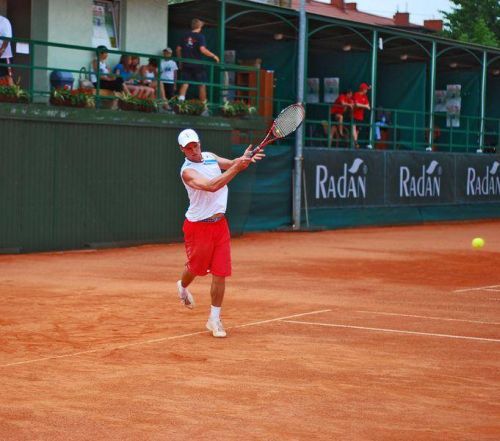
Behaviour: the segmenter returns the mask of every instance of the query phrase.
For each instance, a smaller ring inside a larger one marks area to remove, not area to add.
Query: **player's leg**
[[[211,309],[210,316],[207,322],[207,328],[212,331],[213,337],[225,337],[226,333],[223,327],[220,317],[221,308],[224,297],[225,289],[225,279],[231,275],[230,231],[225,218],[212,225],[212,230],[214,241],[214,248],[210,267],[212,275],[211,296]]]
[[[225,289],[225,277],[217,276],[212,274],[211,295],[211,309],[209,318],[206,325],[207,329],[209,329],[214,337],[225,337],[226,333],[222,324],[220,317],[221,308],[224,297]]]
[[[225,290],[225,277],[217,276],[212,274],[211,295],[211,303],[213,307],[221,308],[223,302]],[[218,314],[216,318],[219,318]]]
[[[178,294],[182,304],[184,304],[188,309],[193,309],[195,305],[194,299],[192,295],[188,289],[188,287],[192,282],[195,279],[196,275],[191,273],[186,267],[181,275],[181,279],[177,283]]]
[[[204,240],[206,225],[199,222],[191,222],[186,219],[183,225],[184,238],[187,260],[185,268],[181,276],[181,279],[177,281],[177,287],[179,296],[182,304],[191,309],[195,306],[195,303],[192,294],[189,292],[188,287],[197,275],[203,276],[207,274],[209,268],[211,256],[213,252],[213,246],[210,240]]]

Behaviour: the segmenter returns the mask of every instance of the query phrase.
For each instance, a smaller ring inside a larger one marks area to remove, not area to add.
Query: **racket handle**
[[[256,147],[250,151],[250,157],[252,157],[260,151],[262,150],[265,145],[261,143]]]

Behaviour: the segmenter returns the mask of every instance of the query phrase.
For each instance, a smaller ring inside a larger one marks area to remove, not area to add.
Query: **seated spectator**
[[[391,126],[391,113],[387,111],[383,110],[379,110],[377,113],[375,125],[375,147],[378,149],[386,149],[389,144],[389,126]]]
[[[371,109],[367,93],[371,86],[366,83],[362,83],[359,87],[359,89],[354,95],[353,99],[354,103],[353,118],[352,134],[354,142],[355,148],[359,148],[360,147],[358,142],[359,134],[361,127],[357,126],[364,122],[364,111]]]
[[[337,146],[339,138],[343,138],[347,134],[344,130],[344,115],[349,115],[353,107],[352,92],[351,90],[347,90],[339,95],[331,107],[330,112],[331,120],[333,123],[329,131],[328,136],[328,146],[330,147],[333,139],[337,139]],[[325,129],[328,131],[328,128]]]
[[[150,98],[154,98],[155,90],[151,87],[139,84],[139,82],[136,78],[130,67],[131,65],[131,57],[127,55],[122,55],[119,64],[116,65],[113,70],[113,73],[124,80],[124,84],[126,84],[128,89],[132,95],[136,96],[143,99]]]
[[[157,77],[158,79],[158,61],[154,58],[148,58],[148,64],[141,66],[140,71],[140,76],[142,80],[142,84],[149,87],[153,88],[155,92],[155,96],[158,96],[157,92],[158,86]],[[164,102],[163,108],[168,109],[168,103],[166,102],[165,91],[163,87],[160,87],[159,92],[161,98]]]
[[[97,87],[97,77],[95,72],[100,72],[100,88],[117,92],[130,92],[127,86],[124,82],[123,78],[114,76],[110,72],[109,66],[107,65],[106,60],[108,56],[107,48],[104,46],[100,46],[97,48],[98,52],[98,59],[94,59],[92,62],[92,69],[91,80],[95,87]]]
[[[134,55],[130,57],[130,60],[129,69],[132,74],[132,77],[137,78],[138,78],[140,74],[139,70],[140,66],[140,60],[139,56]],[[139,80],[136,81],[139,82]]]
[[[177,79],[177,75],[178,67],[176,62],[171,59],[172,53],[172,49],[168,47],[163,51],[164,60],[161,61],[160,66],[160,78],[163,85],[165,97],[168,99],[172,98],[175,95]]]

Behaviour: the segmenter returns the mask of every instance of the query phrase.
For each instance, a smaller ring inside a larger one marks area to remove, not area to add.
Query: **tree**
[[[467,42],[496,47],[500,47],[500,2],[497,0],[450,0],[454,5],[449,13],[443,11],[445,28],[442,34],[447,37]]]

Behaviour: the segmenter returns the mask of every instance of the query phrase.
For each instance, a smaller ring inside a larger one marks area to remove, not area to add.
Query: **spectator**
[[[142,79],[142,85],[153,88],[155,96],[157,96],[158,82],[157,83],[158,75],[158,63],[157,59],[153,58],[148,58],[148,64],[141,66],[140,71],[140,75]],[[160,96],[164,103],[163,107],[168,110],[168,105],[166,101],[165,92],[164,88],[160,86],[159,93],[160,91]]]
[[[336,139],[338,143],[339,136],[343,138],[345,134],[343,125],[344,119],[345,114],[350,114],[348,111],[352,110],[354,104],[352,99],[353,95],[351,90],[346,90],[337,97],[330,110],[331,120],[333,124],[330,129],[328,145],[330,148],[332,139]]]
[[[387,111],[383,110],[379,110],[377,113],[375,125],[375,138],[376,142],[375,147],[378,149],[386,149],[389,144],[389,126],[392,126],[391,119],[391,113]]]
[[[0,79],[5,78],[9,85],[13,85],[11,70],[9,66],[11,63],[12,54],[11,45],[9,40],[3,40],[0,38]],[[12,38],[12,27],[10,21],[5,17],[0,15],[0,37],[3,37]]]
[[[100,88],[118,92],[124,91],[130,94],[130,92],[127,86],[124,82],[123,78],[114,76],[110,72],[109,66],[107,65],[106,60],[108,57],[108,52],[106,46],[100,46],[97,48],[98,54],[98,59],[94,59],[92,63],[93,72],[100,71]],[[92,72],[91,80],[95,87],[97,87],[97,79],[96,75]]]
[[[164,93],[167,99],[173,98],[176,90],[177,76],[178,67],[176,62],[171,59],[172,53],[172,49],[168,47],[163,51],[164,60],[161,61],[160,66],[160,76],[164,90]]]
[[[134,78],[134,74],[131,69],[131,57],[127,55],[122,55],[119,63],[114,67],[113,72],[117,76],[122,78],[127,87],[131,94],[140,98],[145,99],[150,98],[154,98],[155,90],[151,87],[140,85],[138,80]]]
[[[191,30],[184,35],[181,45],[177,46],[176,51],[177,58],[185,58],[201,60],[202,55],[212,58],[218,63],[219,59],[216,55],[206,48],[206,41],[205,36],[201,33],[204,23],[200,20],[196,18],[191,21]],[[201,65],[184,62],[181,67],[182,81],[194,81],[202,83],[207,82],[207,77],[205,67]],[[206,102],[206,84],[199,84],[199,100]],[[184,100],[189,84],[184,82],[180,87],[179,92],[179,100]]]
[[[354,100],[353,121],[352,134],[354,142],[356,148],[359,148],[358,140],[359,136],[360,128],[358,130],[358,124],[361,124],[364,120],[364,109],[369,110],[371,109],[369,101],[367,95],[367,91],[372,87],[366,83],[363,83],[359,86],[359,90],[354,94],[353,102]]]
[[[131,56],[130,61],[129,69],[132,73],[132,77],[135,78],[139,77],[139,73],[140,59],[138,56]],[[139,80],[136,81],[139,82]]]

